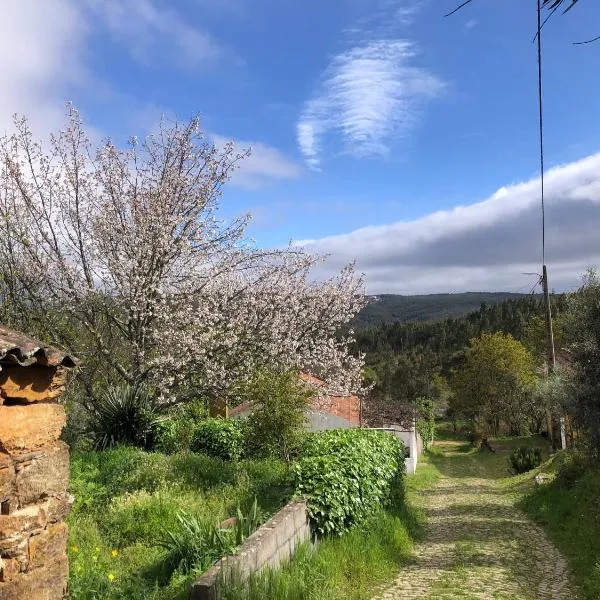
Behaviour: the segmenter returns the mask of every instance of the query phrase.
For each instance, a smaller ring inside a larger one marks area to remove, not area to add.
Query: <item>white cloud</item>
[[[478,23],[479,22],[475,19],[469,19],[465,24],[464,28],[467,32],[468,31],[475,27]]]
[[[243,152],[249,149],[250,155],[242,160],[230,183],[248,189],[257,189],[265,186],[274,180],[284,180],[295,179],[301,176],[303,170],[301,166],[275,148],[261,142],[255,142],[235,140],[236,151]],[[230,138],[218,135],[211,135],[216,147],[222,147],[228,142]]]
[[[206,31],[194,27],[172,8],[161,6],[159,2],[151,0],[86,0],[95,15],[101,18],[113,37],[126,45],[134,59],[143,64],[150,65],[165,63],[184,68],[196,68],[202,66],[214,65],[223,58],[231,59],[235,58],[232,50],[223,45]]]
[[[325,72],[320,85],[312,97],[305,103],[297,128],[297,141],[308,166],[314,169],[319,167],[326,135],[331,134],[341,139],[342,151],[356,157],[380,156],[387,154],[392,139],[407,134],[415,125],[423,102],[438,95],[443,88],[443,83],[434,75],[423,68],[412,66],[411,61],[417,55],[414,46],[410,41],[400,39],[387,39],[366,42],[339,54],[334,58]]]
[[[35,0],[22,0],[15,2],[3,2],[0,23],[0,75],[3,90],[0,94],[0,133],[10,129],[14,113],[27,114],[36,133],[45,134],[62,122],[64,115],[64,104],[74,87],[85,83],[88,77],[84,64],[85,49],[84,44],[88,29],[78,4],[64,0],[59,0],[39,2]]]
[[[358,268],[366,273],[370,292],[423,293],[491,290],[528,291],[536,280],[521,274],[541,271],[541,223],[539,179],[534,179],[526,182],[501,188],[489,198],[481,202],[431,214],[416,220],[362,228],[347,234],[297,243],[311,249],[331,254],[325,270],[335,269],[357,258]],[[546,260],[549,266],[551,286],[561,290],[578,285],[580,274],[591,264],[600,264],[600,153],[584,159],[549,171],[546,180]]]

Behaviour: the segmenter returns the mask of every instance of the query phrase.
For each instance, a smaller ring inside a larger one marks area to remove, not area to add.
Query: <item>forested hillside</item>
[[[533,351],[543,338],[543,302],[541,296],[523,295],[513,299],[507,299],[497,304],[482,303],[479,309],[464,316],[433,321],[392,322],[364,328],[357,333],[358,348],[365,353],[368,373],[377,384],[376,392],[395,400],[412,403],[419,397],[432,395],[432,382],[440,381],[439,375],[448,376],[451,370],[460,364],[464,351],[470,340],[484,333],[506,332],[518,340],[526,340]],[[553,313],[557,319],[566,308],[566,298],[561,295],[552,296]]]
[[[497,304],[509,299],[518,300],[530,297],[523,294],[501,292],[468,292],[455,294],[437,294],[408,296],[392,294],[385,294],[371,297],[369,303],[359,314],[355,320],[356,327],[361,328],[393,322],[421,321],[436,320],[461,316],[479,309],[482,303],[491,304]]]

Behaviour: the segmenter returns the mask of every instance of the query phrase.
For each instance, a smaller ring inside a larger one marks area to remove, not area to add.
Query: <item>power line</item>
[[[545,208],[544,185],[544,148],[543,125],[543,99],[542,76],[542,29],[541,10],[542,12],[541,0],[537,0],[537,35],[536,39],[537,43],[538,82],[538,116],[539,120],[540,164],[541,189],[542,225],[542,265],[545,265]]]

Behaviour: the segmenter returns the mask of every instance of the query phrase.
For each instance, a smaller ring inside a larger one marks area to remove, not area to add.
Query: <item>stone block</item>
[[[33,569],[62,560],[66,555],[66,547],[68,534],[68,530],[67,526],[63,521],[50,526],[40,534],[32,536],[29,540],[29,569]]]
[[[69,513],[74,503],[75,499],[72,495],[66,492],[63,492],[50,498],[43,504],[47,513],[47,522],[52,523],[65,519]]]
[[[0,449],[11,456],[27,454],[57,441],[66,422],[64,407],[57,404],[36,404],[28,405],[0,406]]]
[[[69,486],[69,450],[67,444],[61,441],[57,441],[32,455],[27,455],[27,460],[16,461],[16,493],[20,507],[36,502],[43,497],[56,496],[64,493]]]
[[[66,595],[66,585],[68,574],[68,567],[67,558],[63,557],[59,560],[26,573],[22,573],[7,583],[0,583],[0,600],[62,600]]]
[[[29,560],[28,547],[28,537],[25,537],[18,535],[6,538],[1,541],[1,551],[2,559],[15,559],[19,564],[22,571],[27,569]],[[2,599],[1,594],[0,599]]]
[[[12,459],[6,454],[0,452],[0,503],[7,501],[14,495],[15,471]],[[2,510],[0,510],[0,514],[4,514]]]
[[[20,565],[17,559],[0,558],[0,583],[5,583],[14,580],[16,576],[20,573]]]
[[[0,388],[5,399],[17,400],[23,402],[33,402],[48,401],[56,399],[61,395],[65,388],[67,378],[65,370],[61,368],[34,366],[27,367],[3,365],[0,375]]]
[[[47,521],[47,513],[43,505],[32,505],[14,512],[9,515],[0,515],[0,547],[2,547],[2,540],[32,531],[44,529]]]
[[[217,581],[221,571],[221,561],[220,561],[210,568],[193,584],[190,597],[190,600],[217,600]]]

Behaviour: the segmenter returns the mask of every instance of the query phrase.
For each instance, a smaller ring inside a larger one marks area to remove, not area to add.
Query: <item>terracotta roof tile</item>
[[[0,325],[0,363],[7,363],[18,364],[24,366],[35,364],[52,367],[57,366],[74,367],[77,360],[55,347],[46,345],[30,337]]]

